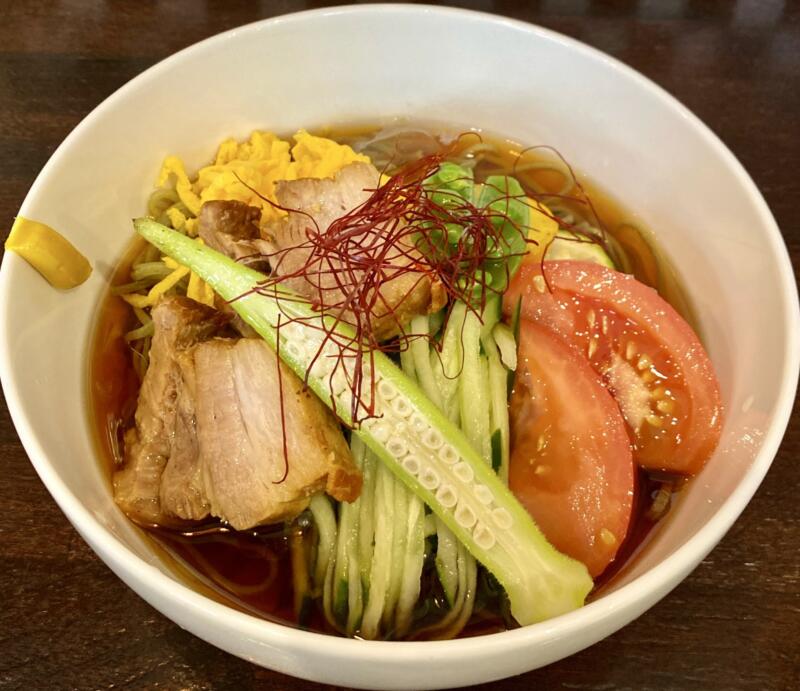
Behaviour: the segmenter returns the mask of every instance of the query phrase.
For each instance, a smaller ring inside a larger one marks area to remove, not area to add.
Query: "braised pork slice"
[[[261,340],[218,338],[231,334],[227,315],[183,297],[167,297],[153,309],[154,331],[148,368],[140,392],[134,427],[125,436],[125,467],[114,475],[115,500],[128,515],[143,523],[170,524],[178,519],[198,521],[213,514],[239,529],[293,517],[306,508],[312,495],[323,490],[340,500],[352,501],[360,494],[361,478],[335,418],[285,365],[278,366],[275,353]],[[289,466],[284,480],[283,430],[285,425]],[[283,422],[281,415],[281,389],[283,393]]]
[[[335,277],[331,275],[331,268],[320,259],[317,263],[309,262],[311,248],[300,246],[307,241],[307,230],[315,225],[323,232],[328,230],[332,222],[364,203],[379,183],[379,173],[373,165],[364,163],[353,163],[344,167],[334,178],[279,181],[276,185],[276,198],[279,205],[292,210],[287,217],[271,225],[268,230],[277,252],[269,258],[274,274],[290,277],[285,281],[292,289],[310,299],[330,305],[342,304],[344,296]],[[433,285],[429,279],[418,272],[408,271],[383,283],[375,300],[370,322],[374,336],[381,341],[400,333],[402,328],[413,316],[438,310],[444,305],[445,295],[440,285]],[[412,247],[406,247],[395,251],[390,260],[395,266],[410,266],[418,254]],[[348,323],[355,323],[352,313],[345,311],[343,317]],[[312,278],[297,275],[298,269],[310,264],[305,273]],[[356,272],[349,280],[357,284],[360,276]]]
[[[324,490],[337,499],[352,502],[360,493],[361,477],[333,415],[282,362],[279,366],[275,353],[264,342],[253,339],[227,340],[215,339],[200,344],[193,349],[196,389],[196,422],[204,487],[213,514],[227,521],[237,530],[293,517],[304,510],[313,494]],[[281,388],[283,393],[283,422],[281,412]],[[284,430],[287,456],[284,454]]]
[[[143,522],[156,523],[163,520],[160,492],[163,471],[171,454],[175,442],[182,443],[183,437],[175,434],[179,392],[182,385],[182,378],[177,360],[181,353],[220,331],[228,321],[228,317],[210,308],[184,297],[166,297],[153,310],[154,334],[150,350],[150,363],[141,387],[135,418],[135,427],[127,432],[125,440],[125,464],[123,469],[115,473],[113,481],[115,500],[128,515]]]
[[[253,269],[269,272],[269,263],[264,255],[274,252],[275,248],[270,242],[262,238],[259,226],[261,210],[238,201],[228,200],[216,200],[203,203],[198,219],[198,234],[205,244],[233,259],[243,261]],[[215,308],[231,316],[231,326],[245,338],[258,338],[256,332],[243,321],[227,302],[215,295]]]
[[[230,200],[218,200],[204,203],[200,210],[198,221],[198,234],[206,245],[236,260],[253,258],[253,261],[247,261],[248,265],[257,264],[268,265],[265,259],[258,260],[263,255],[271,253],[274,249],[270,243],[262,239],[259,226],[261,215],[260,209],[248,205],[242,202]]]
[[[191,350],[180,353],[176,358],[181,379],[177,394],[174,429],[169,457],[162,474],[159,494],[162,510],[165,514],[187,520],[201,520],[210,514],[210,505],[205,492],[200,462],[199,446],[197,438],[195,406],[196,387],[194,367]]]

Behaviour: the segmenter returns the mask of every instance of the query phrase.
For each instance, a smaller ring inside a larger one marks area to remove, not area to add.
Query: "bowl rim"
[[[124,84],[86,115],[61,143],[35,179],[20,208],[21,214],[42,194],[52,170],[77,139],[114,104],[169,68],[192,58],[195,53],[278,25],[301,23],[310,18],[387,14],[451,17],[526,33],[535,38],[554,42],[594,60],[600,60],[658,100],[659,104],[686,120],[732,172],[755,206],[776,262],[784,301],[783,318],[788,327],[781,385],[773,415],[759,451],[739,484],[705,524],[661,563],[615,591],[574,611],[531,626],[468,638],[440,641],[364,641],[308,631],[256,617],[216,602],[172,578],[138,556],[106,529],[66,486],[44,452],[20,403],[18,376],[13,364],[7,336],[0,339],[0,378],[9,413],[24,448],[43,483],[71,523],[115,573],[127,575],[150,594],[177,603],[200,621],[212,622],[261,641],[309,646],[326,655],[352,655],[364,661],[417,659],[420,652],[448,663],[467,653],[479,653],[484,657],[500,650],[573,635],[621,610],[656,598],[622,624],[668,593],[709,553],[737,519],[757,489],[775,457],[791,414],[800,368],[800,309],[793,271],[784,240],[767,205],[757,187],[735,156],[697,116],[662,88],[626,64],[578,40],[534,24],[492,14],[457,8],[406,4],[379,4],[371,5],[348,5],[303,11],[255,21],[212,36],[187,47],[157,63]],[[13,272],[11,262],[4,260],[0,269],[0,324],[7,324]]]

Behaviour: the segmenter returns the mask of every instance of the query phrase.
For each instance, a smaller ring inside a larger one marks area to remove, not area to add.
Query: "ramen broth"
[[[295,602],[290,539],[309,542],[314,524],[303,516],[290,526],[270,526],[238,533],[212,520],[197,525],[183,524],[179,527],[141,526],[162,559],[182,581],[215,600],[266,619],[328,633],[335,633],[323,617],[319,603]],[[123,433],[133,425],[140,383],[133,360],[137,355],[123,337],[137,322],[128,304],[108,291],[101,302],[90,355],[89,372],[90,413],[100,458],[108,478],[123,462]],[[674,273],[647,236],[629,221],[630,217],[616,201],[601,192],[595,185],[581,179],[581,186],[590,199],[594,212],[587,213],[587,205],[563,200],[559,204],[605,230],[625,256],[624,268],[657,290],[695,327],[692,311]],[[520,158],[520,147],[511,142],[483,137],[483,142],[493,146],[474,167],[476,180],[501,172],[516,176],[528,193],[543,190],[554,193],[565,186],[564,176],[546,167],[528,171],[525,164],[544,164],[553,159],[546,151],[528,151]],[[637,480],[637,495],[628,533],[615,561],[595,581],[593,597],[612,580],[644,543],[656,521],[646,513],[661,482],[675,478],[652,477],[640,469]],[[487,597],[479,595],[473,618],[459,636],[477,635],[505,629],[510,621],[503,611],[502,597]],[[137,238],[118,266],[111,281],[111,287],[129,282],[131,263],[145,245]],[[431,568],[423,572],[422,593],[434,609],[446,606]],[[324,133],[343,143],[355,143],[369,134],[369,130],[351,128]],[[476,140],[473,136],[461,141],[453,156],[456,160]],[[426,612],[417,612],[417,629],[424,628]],[[578,195],[574,185],[568,195]]]

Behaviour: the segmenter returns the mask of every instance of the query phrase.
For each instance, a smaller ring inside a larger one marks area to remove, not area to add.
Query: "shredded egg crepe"
[[[156,179],[156,189],[150,199],[148,212],[153,218],[195,238],[200,210],[205,202],[219,200],[236,200],[261,209],[261,227],[286,214],[269,202],[275,202],[275,186],[278,181],[305,178],[330,178],[348,164],[355,162],[370,162],[369,157],[354,152],[349,146],[300,130],[289,140],[284,140],[272,133],[256,130],[243,143],[229,137],[220,144],[212,164],[201,168],[193,179],[189,177],[184,162],[177,156],[167,156]],[[160,257],[168,273],[146,288],[119,295],[136,309],[152,308],[167,291],[180,288],[188,297],[210,306],[214,306],[214,292],[197,275],[168,258]],[[148,275],[159,275],[163,272],[151,262]],[[188,285],[182,283],[188,275]]]
[[[354,162],[369,162],[369,157],[354,152],[349,146],[299,130],[292,138],[294,143],[279,138],[271,132],[254,131],[247,142],[239,143],[232,138],[223,141],[219,147],[213,164],[199,169],[196,179],[190,180],[182,160],[175,155],[165,158],[156,185],[165,191],[174,190],[181,204],[172,206],[164,211],[175,229],[184,230],[190,235],[196,235],[196,218],[203,203],[213,200],[237,200],[262,209],[262,227],[284,214],[258,195],[274,202],[275,184],[281,180],[333,177],[342,167]]]

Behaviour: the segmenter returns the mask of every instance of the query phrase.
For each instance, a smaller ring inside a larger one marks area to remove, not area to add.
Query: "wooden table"
[[[0,415],[0,688],[323,689],[256,667],[217,650],[177,627],[138,598],[90,551],[53,502],[29,464],[3,404]],[[666,599],[630,626],[585,652],[527,675],[485,687],[504,690],[538,688],[603,689],[800,689],[800,417],[795,415],[770,474],[732,531],[694,573]],[[698,0],[539,0],[474,1],[463,5],[532,21],[576,37],[625,61],[672,92],[715,130],[745,165],[763,192],[783,230],[796,270],[800,253],[800,1],[752,0],[705,2]],[[95,105],[139,72],[175,51],[215,33],[259,18],[318,5],[291,0],[279,2],[144,2],[133,0],[29,0],[15,3],[5,0],[0,7],[0,221],[5,234],[30,184],[60,141]]]

